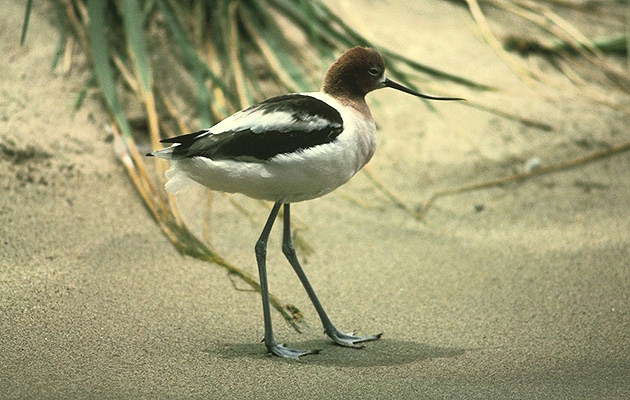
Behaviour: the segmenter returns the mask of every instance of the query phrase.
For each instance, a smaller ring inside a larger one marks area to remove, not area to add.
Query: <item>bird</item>
[[[326,335],[337,345],[353,348],[363,348],[363,343],[379,339],[382,334],[360,336],[337,329],[322,306],[299,261],[292,241],[290,211],[291,204],[317,198],[329,193],[350,180],[372,157],[376,148],[376,125],[365,99],[366,95],[375,90],[388,87],[419,97],[432,100],[464,100],[456,97],[436,97],[417,92],[386,77],[384,59],[377,50],[365,47],[355,47],[345,51],[327,70],[320,91],[288,94],[273,97],[239,111],[207,129],[162,140],[171,146],[146,154],[169,160],[171,165],[166,174],[168,180],[165,185],[166,191],[175,192],[194,181],[212,190],[233,193],[240,193],[249,197],[273,202],[273,206],[255,245],[255,253],[259,275],[264,327],[264,343],[268,353],[287,359],[297,359],[320,351],[295,349],[277,342],[273,333],[266,267],[267,242],[275,220],[283,206],[283,228],[282,251],[300,280],[320,319]]]

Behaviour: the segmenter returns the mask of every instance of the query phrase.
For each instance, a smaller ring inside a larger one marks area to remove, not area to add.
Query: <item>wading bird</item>
[[[208,129],[163,140],[172,146],[147,154],[170,160],[171,166],[167,173],[166,189],[173,193],[192,180],[213,190],[244,194],[250,197],[275,202],[255,247],[261,287],[264,322],[264,342],[268,351],[277,356],[294,359],[319,351],[292,349],[276,342],[272,329],[266,269],[266,249],[269,235],[280,208],[284,206],[282,250],[304,287],[320,318],[327,336],[343,347],[362,348],[361,343],[379,339],[381,335],[357,336],[341,332],[334,326],[321,305],[298,260],[291,240],[290,203],[313,199],[325,195],[345,183],[367,163],[374,153],[376,145],[376,127],[365,99],[366,94],[377,89],[389,87],[420,97],[435,100],[462,100],[458,98],[434,97],[416,92],[386,78],[383,57],[374,49],[355,47],[345,52],[327,71],[321,92],[289,94],[271,98],[236,113]]]

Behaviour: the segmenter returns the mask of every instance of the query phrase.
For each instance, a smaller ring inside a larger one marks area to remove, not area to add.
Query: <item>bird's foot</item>
[[[318,354],[320,351],[319,349],[311,350],[304,350],[294,349],[286,347],[282,344],[275,343],[271,345],[267,345],[268,352],[276,356],[289,359],[298,360],[302,356],[314,354]]]
[[[325,331],[326,335],[330,337],[335,343],[342,346],[360,349],[366,347],[360,343],[371,341],[379,340],[383,334],[381,333],[375,335],[363,336],[356,336],[353,334],[346,334],[337,330],[338,329],[333,328]]]

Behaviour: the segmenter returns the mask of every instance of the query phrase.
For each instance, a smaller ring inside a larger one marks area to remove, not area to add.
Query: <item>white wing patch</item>
[[[211,133],[215,134],[230,131],[238,131],[248,129],[255,133],[270,131],[288,132],[289,131],[301,130],[307,132],[323,129],[331,123],[327,120],[316,115],[308,115],[296,120],[293,113],[282,111],[264,112],[264,109],[254,109],[241,111],[222,121],[210,128],[208,133],[198,136],[201,137]]]

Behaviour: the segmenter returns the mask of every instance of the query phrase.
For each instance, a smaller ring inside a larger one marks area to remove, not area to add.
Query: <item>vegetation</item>
[[[52,4],[61,33],[57,55],[52,65],[71,63],[73,49],[78,45],[92,67],[93,78],[77,98],[78,107],[89,90],[97,91],[111,117],[115,151],[146,206],[164,233],[181,253],[217,264],[258,290],[257,280],[224,258],[207,243],[195,236],[181,217],[175,200],[163,191],[165,162],[154,158],[152,167],[137,147],[157,149],[161,138],[193,131],[190,115],[195,117],[194,127],[209,126],[237,110],[276,93],[315,90],[318,86],[313,77],[319,77],[327,65],[345,49],[357,45],[376,47],[386,58],[391,76],[412,88],[419,77],[444,81],[474,90],[495,90],[490,86],[418,62],[372,43],[345,23],[319,0],[124,0],[112,1],[90,0],[55,0]],[[569,8],[586,13],[606,13],[600,2],[569,0],[530,1],[526,0],[450,0],[468,7],[484,38],[524,81],[544,81],[544,77],[506,50],[518,50],[522,56],[536,53],[554,57],[554,64],[577,84],[584,83],[573,67],[573,57],[579,57],[595,66],[612,85],[626,93],[630,86],[627,72],[607,61],[603,52],[612,51],[627,58],[627,32],[612,38],[591,40],[555,12],[555,8]],[[533,37],[507,36],[504,43],[494,34],[485,16],[488,9],[494,14],[506,13],[521,19],[555,39],[551,44]],[[540,129],[551,130],[548,125],[485,106],[472,100],[467,105]],[[295,329],[299,329],[301,314],[297,308],[272,296],[271,303]],[[396,205],[418,218],[423,215],[401,201],[377,178],[367,170],[369,180]],[[464,188],[458,188],[433,195],[423,211],[438,197],[486,187],[481,183]],[[32,0],[28,0],[21,40],[25,41]],[[248,213],[237,201],[231,201],[239,212]],[[298,239],[297,245],[308,250],[308,243]],[[595,101],[605,101],[594,93]]]

